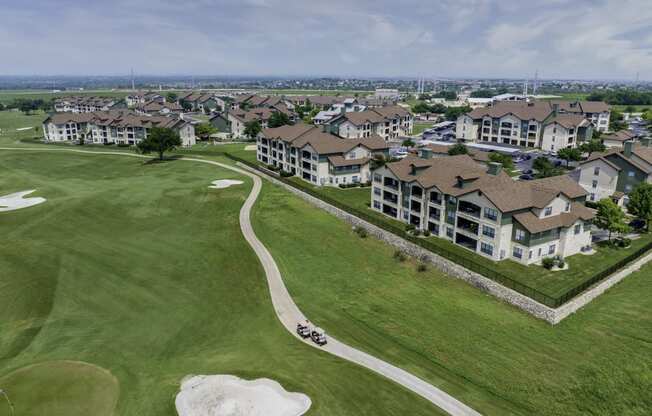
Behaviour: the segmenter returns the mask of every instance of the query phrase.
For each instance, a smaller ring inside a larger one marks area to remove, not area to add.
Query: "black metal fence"
[[[469,257],[461,255],[444,247],[435,244],[425,239],[418,238],[406,232],[404,228],[379,218],[367,212],[348,205],[323,194],[315,191],[309,187],[283,177],[276,172],[269,170],[258,164],[240,158],[225,152],[224,154],[231,159],[267,174],[272,174],[278,180],[297,189],[351,214],[424,248],[451,261],[520,293],[549,307],[557,308],[592,286],[641,256],[652,249],[652,241],[627,257],[599,272],[587,280],[558,297],[552,297],[536,289],[516,281],[505,275],[480,263]]]

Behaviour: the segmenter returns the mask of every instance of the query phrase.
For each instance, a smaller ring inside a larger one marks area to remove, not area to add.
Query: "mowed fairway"
[[[644,416],[652,413],[652,263],[634,274],[580,311],[554,327],[496,299],[463,282],[433,270],[417,273],[415,261],[400,263],[393,258],[394,249],[371,237],[362,239],[353,232],[350,225],[312,206],[281,188],[266,183],[253,214],[255,232],[274,256],[290,292],[299,306],[311,319],[340,340],[362,349],[414,373],[486,415],[615,415]]]
[[[249,379],[266,377],[279,381],[287,390],[305,392],[313,401],[310,415],[425,415],[440,414],[429,402],[374,374],[300,343],[283,329],[274,315],[262,269],[239,229],[238,212],[251,186],[250,179],[213,166],[183,160],[152,165],[133,157],[86,155],[63,152],[0,151],[0,195],[35,188],[34,196],[43,196],[48,202],[27,209],[0,213],[0,385],[14,401],[17,415],[75,416],[79,414],[174,415],[174,397],[182,378],[189,374],[235,374]],[[218,179],[241,179],[245,184],[219,190],[207,189],[211,181]],[[0,398],[0,416],[10,415],[8,407]],[[90,384],[85,387],[73,381],[81,379]],[[95,414],[83,410],[95,405]]]

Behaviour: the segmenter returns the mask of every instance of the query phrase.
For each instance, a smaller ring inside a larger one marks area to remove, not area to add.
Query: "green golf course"
[[[261,265],[239,231],[238,212],[252,184],[250,179],[214,166],[180,160],[163,163],[147,163],[142,159],[119,156],[84,155],[65,152],[0,151],[0,195],[31,189],[48,201],[33,207],[0,213],[0,387],[7,392],[18,416],[137,415],[175,415],[174,401],[181,379],[190,374],[231,374],[250,379],[265,377],[278,381],[289,391],[305,392],[313,401],[309,415],[424,415],[441,414],[433,405],[386,379],[298,342],[279,324],[272,307]],[[244,184],[223,189],[209,189],[210,182],[217,179],[241,179]],[[9,406],[0,396],[0,416],[10,416]]]

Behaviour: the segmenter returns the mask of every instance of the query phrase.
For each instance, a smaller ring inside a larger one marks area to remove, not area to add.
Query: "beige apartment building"
[[[510,259],[523,264],[539,263],[543,258],[555,256],[567,257],[585,251],[591,244],[591,220],[595,213],[584,205],[587,192],[568,176],[564,176],[528,181],[515,181],[502,171],[500,164],[481,165],[466,155],[424,159],[410,156],[398,162],[390,163],[373,171],[371,202],[372,209],[422,230],[427,230],[434,236],[447,240],[495,261]]]
[[[370,137],[376,135],[387,141],[399,138],[401,136],[408,136],[412,134],[414,121],[413,115],[407,110],[399,106],[387,106],[383,107],[379,107],[359,112],[347,112],[335,117],[326,123],[330,132],[345,138],[359,138]]]
[[[43,124],[44,138],[46,142],[71,142],[79,140],[83,137],[86,142],[97,144],[119,144],[134,145],[147,137],[151,128],[156,127],[169,128],[178,132],[183,146],[190,146],[195,144],[196,140],[193,125],[177,117],[153,116],[145,115],[126,110],[124,111],[114,111],[87,113],[55,113],[46,118]]]
[[[371,161],[375,154],[388,155],[389,147],[384,140],[376,136],[357,139],[345,139],[326,132],[321,127],[299,123],[299,124],[266,129],[261,132],[257,139],[257,160],[268,165],[274,166],[287,173],[319,186],[337,186],[341,184],[351,184],[367,182],[371,180]]]
[[[55,112],[64,112],[83,113],[99,111],[107,111],[116,104],[116,100],[112,98],[87,96],[71,96],[67,97],[55,99],[53,104]]]

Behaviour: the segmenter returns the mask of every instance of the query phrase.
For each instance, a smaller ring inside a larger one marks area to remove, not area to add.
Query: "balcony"
[[[463,231],[474,235],[478,235],[479,229],[479,224],[462,217],[458,217],[457,220],[457,228]]]
[[[398,191],[399,183],[398,181],[388,177],[385,177],[383,183],[384,186]]]
[[[466,248],[475,252],[477,249],[477,240],[471,238],[461,234],[457,233],[455,239],[455,243]]]
[[[481,207],[467,201],[459,201],[458,208],[458,213],[464,214],[472,216],[476,218],[480,218],[481,214]]]
[[[383,193],[383,200],[387,202],[389,202],[393,204],[397,204],[398,202],[398,196],[392,193],[385,191]]]

